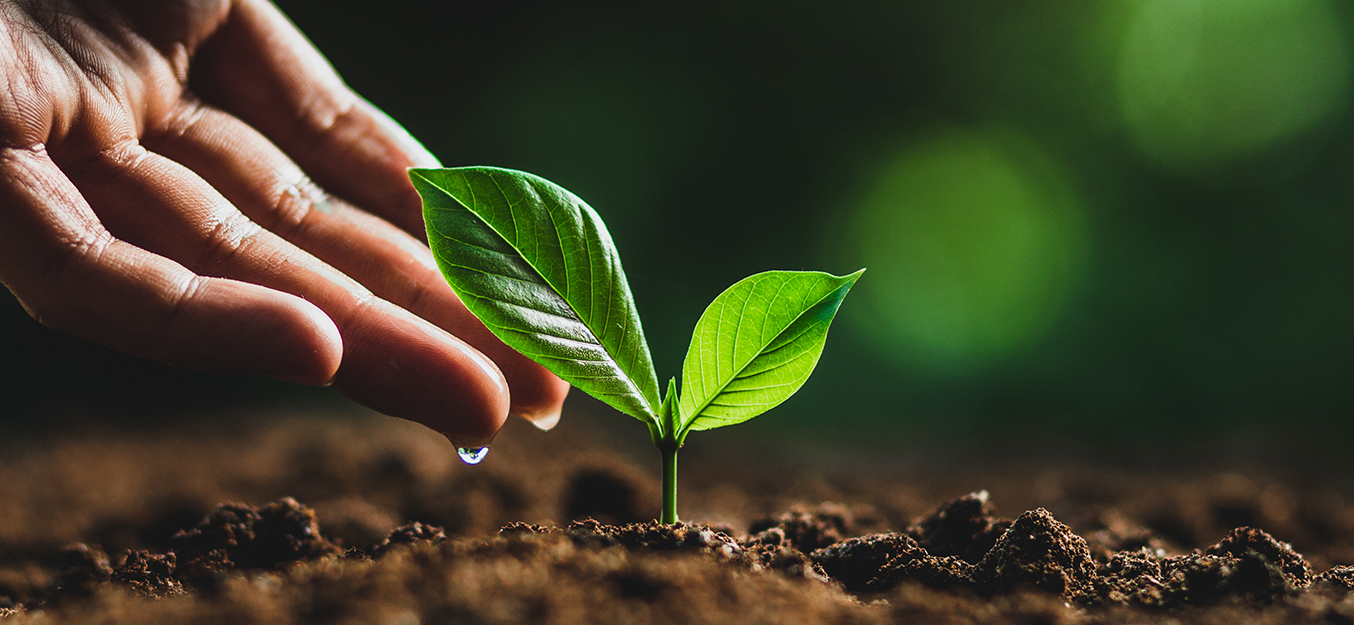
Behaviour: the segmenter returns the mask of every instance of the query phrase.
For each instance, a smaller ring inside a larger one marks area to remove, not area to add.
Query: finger
[[[568,385],[541,366],[512,349],[491,333],[459,300],[439,272],[429,248],[385,221],[339,200],[330,199],[306,178],[297,166],[263,136],[236,118],[205,105],[186,102],[172,119],[165,133],[144,138],[145,145],[198,173],[250,219],[310,253],[372,290],[377,296],[402,307],[452,333],[492,359],[508,382],[511,400],[510,411],[547,429],[557,423]]]
[[[465,343],[403,309],[378,298],[346,276],[247,219],[198,176],[173,161],[134,145],[105,151],[102,157],[68,173],[85,194],[112,233],[130,242],[176,260],[200,274],[234,278],[300,296],[319,307],[335,322],[343,340],[343,359],[334,384],[351,397],[382,412],[414,420],[441,431],[459,445],[487,445],[507,417],[507,386],[494,364]]]
[[[113,238],[101,225],[82,196],[42,150],[0,149],[0,264],[0,280],[13,291],[30,315],[47,326],[121,351],[166,362],[179,367],[212,372],[256,373],[317,386],[331,382],[340,364],[342,345],[337,329],[323,312],[300,298],[250,284],[195,275],[181,265]]]
[[[407,178],[408,167],[438,167],[437,160],[392,120],[350,90],[321,55],[275,6],[265,0],[238,0],[225,23],[199,51],[190,76],[193,91],[207,101],[231,113],[263,133],[292,158],[325,189],[392,222],[421,240],[426,237],[422,217],[421,200]]]

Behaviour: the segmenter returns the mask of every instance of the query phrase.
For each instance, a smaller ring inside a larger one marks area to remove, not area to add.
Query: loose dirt
[[[265,419],[204,422],[157,432],[87,432],[5,443],[0,460],[0,622],[6,623],[659,623],[1354,623],[1354,529],[1354,504],[1340,475],[1249,466],[1142,466],[1015,454],[950,462],[890,457],[886,452],[832,452],[750,445],[744,439],[684,454],[682,508],[690,522],[668,527],[647,521],[658,508],[656,462],[643,439],[617,435],[580,415],[548,435],[515,423],[502,434],[484,465],[462,466],[447,442],[415,425],[371,415],[270,415]]]

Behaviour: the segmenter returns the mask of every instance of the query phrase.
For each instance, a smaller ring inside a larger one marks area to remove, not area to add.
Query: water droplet
[[[457,449],[459,455],[463,462],[473,465],[481,462],[487,455],[488,451],[488,447],[463,448],[459,447]]]

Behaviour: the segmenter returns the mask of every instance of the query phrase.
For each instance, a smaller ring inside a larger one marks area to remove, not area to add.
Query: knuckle
[[[210,109],[190,95],[185,95],[182,105],[172,110],[159,127],[165,136],[177,138],[183,138],[188,136],[210,115]]]
[[[128,136],[114,139],[99,148],[97,152],[92,153],[87,161],[78,165],[76,169],[84,171],[96,171],[110,180],[123,175],[127,172],[139,170],[152,156],[151,152],[134,137]]]
[[[308,218],[312,211],[329,212],[330,200],[328,195],[306,177],[302,176],[296,183],[283,183],[272,199],[269,214],[269,229],[290,240],[303,235],[308,226]]]
[[[415,312],[423,310],[427,306],[434,302],[437,295],[429,285],[418,282],[411,282],[408,287],[404,299],[404,307],[409,310]]]
[[[356,98],[349,93],[337,94],[328,90],[319,89],[312,92],[310,96],[299,104],[298,118],[303,122],[318,136],[326,136],[339,127],[352,115],[356,108]]]
[[[100,263],[105,251],[112,242],[112,236],[105,231],[85,231],[78,235],[59,241],[55,252],[41,274],[43,283],[61,288],[71,281],[73,275]]]
[[[182,343],[179,339],[186,319],[191,316],[192,307],[204,285],[202,277],[194,276],[177,288],[170,303],[162,326],[164,330],[150,347],[149,357],[172,366],[181,366],[183,357],[180,347]]]
[[[386,303],[379,298],[371,291],[364,286],[359,284],[355,284],[352,290],[354,306],[353,307],[355,311],[364,311],[381,310]]]
[[[248,219],[239,213],[233,213],[216,221],[205,237],[205,246],[194,267],[199,270],[210,272],[215,269],[235,265],[240,257],[248,252],[253,245],[262,229],[259,225]]]

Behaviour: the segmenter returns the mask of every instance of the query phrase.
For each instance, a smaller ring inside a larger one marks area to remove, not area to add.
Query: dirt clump
[[[135,550],[128,553],[124,563],[112,572],[111,581],[126,586],[139,595],[150,597],[161,597],[185,593],[184,585],[174,576],[176,565],[176,557],[174,553],[154,554],[144,550]]]
[[[1252,527],[1241,527],[1235,529],[1218,543],[1207,548],[1204,552],[1209,555],[1222,556],[1230,556],[1239,560],[1252,560],[1261,563],[1268,573],[1267,577],[1279,577],[1285,589],[1290,590],[1305,588],[1312,582],[1313,574],[1309,566],[1302,556],[1293,551],[1291,545],[1277,541],[1266,532]]]
[[[925,550],[909,535],[898,533],[885,533],[850,539],[813,551],[811,556],[833,580],[840,581],[849,592],[863,592],[885,590],[884,586],[896,585],[897,580],[890,584],[876,580],[887,569],[899,569],[911,562],[928,556]]]
[[[1117,554],[1100,570],[1096,598],[1088,603],[1100,602],[1168,610],[1241,600],[1262,604],[1270,604],[1286,596],[1293,596],[1312,585],[1313,576],[1307,563],[1287,545],[1254,528],[1237,528],[1221,541],[1200,552],[1161,558],[1145,550]],[[1339,589],[1341,575],[1338,571],[1319,578]]]
[[[1340,565],[1314,576],[1313,581],[1310,588],[1330,594],[1342,594],[1354,592],[1354,566]]]
[[[868,589],[876,592],[892,588],[909,580],[914,580],[931,588],[945,589],[974,588],[975,566],[955,556],[938,557],[929,555],[921,558],[892,560],[882,568]]]
[[[755,520],[750,524],[748,532],[755,537],[765,532],[775,532],[782,536],[785,544],[806,553],[832,545],[856,534],[856,526],[854,516],[848,508],[840,504],[826,502],[810,509],[795,509],[773,517],[763,517]],[[759,541],[765,545],[774,542],[775,538],[767,537]]]
[[[907,530],[928,553],[935,556],[955,556],[969,563],[976,563],[982,559],[1011,524],[1010,520],[998,518],[986,490],[972,493],[947,501],[933,512],[915,521]]]
[[[287,496],[278,501],[256,507],[235,503],[223,503],[193,528],[173,535],[171,550],[181,559],[189,576],[197,576],[235,569],[277,569],[289,563],[337,554],[341,550],[322,536],[314,511]]]
[[[395,528],[382,542],[373,549],[375,556],[383,555],[398,545],[410,545],[424,543],[439,543],[445,541],[447,537],[443,528],[415,521],[411,523]]]
[[[1096,572],[1089,548],[1081,537],[1073,534],[1067,526],[1059,522],[1045,509],[1039,508],[1023,514],[1013,522],[976,566],[974,580],[981,590],[988,593],[1007,591],[1022,583],[1075,600],[1091,596]]]

